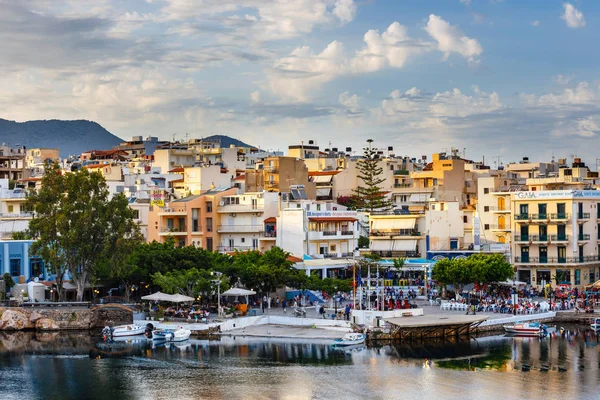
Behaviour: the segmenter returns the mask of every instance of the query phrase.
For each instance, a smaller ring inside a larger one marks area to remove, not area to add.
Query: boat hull
[[[544,330],[540,327],[527,327],[507,326],[503,326],[506,332],[506,333],[517,336],[542,336],[546,334]]]
[[[333,346],[338,347],[354,346],[359,345],[364,343],[366,339],[366,335],[362,334],[360,335],[352,335],[352,337],[345,337],[341,339],[335,339],[333,345]]]
[[[143,335],[145,332],[145,328],[141,326],[135,325],[124,325],[115,327],[112,333],[112,337],[123,337]]]

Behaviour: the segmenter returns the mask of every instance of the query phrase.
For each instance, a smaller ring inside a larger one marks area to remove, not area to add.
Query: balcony
[[[419,252],[417,251],[371,251],[370,254],[375,254],[383,258],[396,258],[400,257],[405,258],[420,258],[421,256]]]
[[[187,210],[177,210],[170,208],[165,208],[161,210],[158,213],[159,216],[187,216]]]
[[[259,233],[263,231],[264,227],[260,225],[218,225],[217,228],[217,232],[222,233]]]
[[[578,234],[578,241],[589,241],[590,239],[590,234]]]
[[[334,231],[308,231],[308,240],[320,240],[337,239],[341,239],[348,240],[352,238],[347,237],[353,235],[353,231]]]
[[[549,218],[549,214],[547,213],[540,213],[536,214],[530,214],[530,219],[533,221],[548,220]]]
[[[492,206],[494,207],[489,207],[489,210],[494,213],[510,213],[511,211],[509,207],[505,207],[501,208],[496,206]]]
[[[179,226],[170,226],[164,227],[164,229],[158,232],[160,236],[171,235],[178,236],[187,235],[186,225],[181,225]]]
[[[565,221],[569,220],[570,216],[570,214],[566,213],[554,213],[550,214],[550,220],[561,221]]]
[[[530,219],[530,218],[529,214],[515,214],[514,218],[516,222],[517,221],[526,221]]]
[[[218,251],[223,253],[228,252],[233,252],[238,251],[242,252],[251,251],[255,251],[259,249],[257,247],[249,246],[239,246],[235,245],[237,246],[218,246],[217,249]]]
[[[277,236],[275,231],[268,231],[270,232],[264,231],[266,232],[263,232],[262,238],[264,238],[268,240],[275,240]]]
[[[509,224],[505,224],[503,225],[491,225],[490,228],[493,231],[510,231],[512,230]],[[467,227],[463,228],[466,229],[467,229]]]
[[[569,236],[567,235],[550,235],[550,241],[553,242],[568,242],[569,240]]]
[[[237,204],[235,205],[227,205],[219,206],[217,210],[218,213],[264,213],[264,205],[262,204],[255,205],[249,204]]]
[[[514,241],[515,243],[520,242],[528,242],[532,239],[532,235],[520,235],[520,234],[514,236]]]
[[[536,257],[523,256],[519,257],[515,257],[515,263],[522,264],[576,264],[593,262],[597,262],[600,260],[600,256],[589,256],[567,257],[550,257],[544,256]]]
[[[411,229],[401,229],[397,230],[391,230],[387,231],[381,230],[371,230],[370,236],[375,238],[380,237],[410,237],[421,236],[421,232]]]
[[[530,238],[531,242],[548,242],[550,238],[550,236],[548,235],[531,235]]]
[[[408,183],[395,183],[394,186],[394,188],[411,188],[412,186],[412,184]]]
[[[29,219],[33,218],[34,214],[33,212],[17,212],[15,213],[0,213],[0,219],[6,220],[17,219]]]
[[[393,174],[396,175],[406,176],[410,175],[410,172],[406,170],[395,170]]]
[[[577,215],[577,219],[580,220],[586,219],[590,219],[590,213],[578,213]]]
[[[341,233],[342,236],[353,236],[355,234],[354,231],[350,230],[342,230]]]

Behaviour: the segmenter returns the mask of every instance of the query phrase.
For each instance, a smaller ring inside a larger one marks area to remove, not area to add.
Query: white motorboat
[[[591,326],[591,328],[597,331],[598,330],[600,330],[600,318],[595,318],[593,323],[589,325]]]
[[[538,322],[529,322],[527,323],[516,324],[510,325],[504,325],[503,327],[507,333],[512,335],[519,336],[538,336],[543,337],[548,334],[548,330],[546,326],[542,325]]]
[[[132,336],[143,335],[145,332],[145,327],[135,324],[130,324],[124,325],[117,326],[112,329],[112,337],[119,337]]]
[[[366,339],[366,335],[361,333],[349,333],[343,336],[343,338],[339,338],[334,340],[333,346],[352,346],[364,343]]]
[[[178,329],[168,329],[156,330],[152,332],[152,340],[155,341],[178,342],[188,340],[191,334],[191,330],[180,328]]]

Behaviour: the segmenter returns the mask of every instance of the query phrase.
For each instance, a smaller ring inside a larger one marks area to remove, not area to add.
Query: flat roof
[[[402,328],[413,328],[428,327],[458,325],[470,324],[484,321],[488,319],[488,316],[483,316],[458,314],[449,314],[445,315],[433,315],[427,316],[401,317],[385,319],[385,321]]]

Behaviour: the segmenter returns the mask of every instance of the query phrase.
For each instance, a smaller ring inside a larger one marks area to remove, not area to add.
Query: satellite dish
[[[220,206],[224,206],[224,201],[220,201],[219,204]]]

